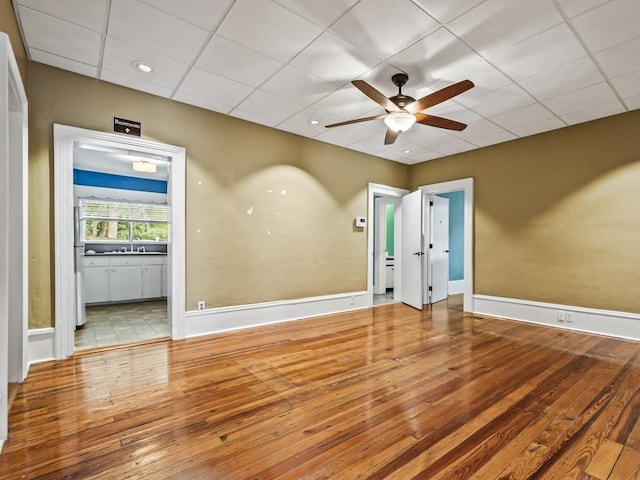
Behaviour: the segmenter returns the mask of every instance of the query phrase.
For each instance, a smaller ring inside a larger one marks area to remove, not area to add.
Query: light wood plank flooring
[[[35,365],[17,394],[10,415],[10,437],[0,458],[0,478],[61,479],[421,479],[577,479],[640,479],[640,344],[632,342],[465,314],[444,302],[422,313],[400,304],[212,336],[79,355],[64,361]]]

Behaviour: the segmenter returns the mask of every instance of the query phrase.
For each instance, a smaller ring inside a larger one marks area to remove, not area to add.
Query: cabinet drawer
[[[101,257],[95,258],[97,257],[89,257],[85,256],[84,258],[84,262],[83,263],[85,267],[92,266],[96,267],[101,266],[105,266],[105,267],[109,265],[109,259],[107,258]]]
[[[135,266],[141,266],[141,256],[127,256],[125,257],[116,257],[118,258],[110,257],[110,264],[113,268],[113,266],[126,266],[130,265]]]
[[[166,261],[166,256],[156,255],[154,256],[146,256],[142,257],[142,264],[146,266],[147,265],[165,265]]]

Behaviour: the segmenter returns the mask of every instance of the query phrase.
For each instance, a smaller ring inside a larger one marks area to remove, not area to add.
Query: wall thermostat
[[[366,227],[366,218],[364,217],[356,217],[355,220],[355,226],[358,227]]]

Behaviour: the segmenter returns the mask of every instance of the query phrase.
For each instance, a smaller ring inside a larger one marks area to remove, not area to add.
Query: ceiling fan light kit
[[[473,82],[466,80],[448,86],[417,100],[402,93],[402,88],[408,80],[408,76],[402,72],[392,75],[392,81],[398,88],[398,94],[388,98],[364,80],[355,80],[351,83],[363,93],[381,106],[387,112],[383,114],[326,125],[326,128],[341,126],[373,120],[383,119],[387,127],[384,144],[388,145],[394,143],[400,133],[406,131],[416,123],[458,131],[464,130],[467,125],[456,121],[423,113],[421,111],[450,99],[468,90],[474,86]]]

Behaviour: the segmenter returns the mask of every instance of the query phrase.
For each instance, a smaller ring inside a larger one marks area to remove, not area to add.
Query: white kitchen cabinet
[[[109,301],[109,262],[107,258],[92,258],[84,257],[84,263],[83,276],[85,303],[103,303]]]
[[[163,278],[162,273],[164,262],[164,257],[142,257],[142,298],[157,298],[163,296],[162,293],[163,290],[162,286]]]
[[[109,292],[110,290],[109,300],[113,302],[138,299],[142,298],[142,273],[140,260],[133,257],[127,258],[114,258],[110,259],[109,283]]]

